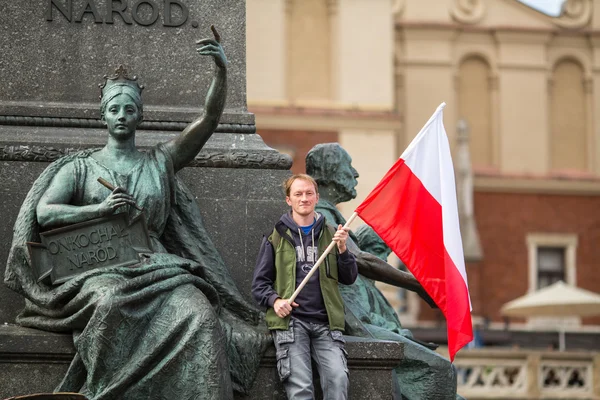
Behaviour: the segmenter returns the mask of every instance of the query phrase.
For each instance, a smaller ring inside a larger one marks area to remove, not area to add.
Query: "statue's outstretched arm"
[[[415,292],[429,304],[433,308],[438,308],[435,303],[412,274],[405,272],[393,267],[386,262],[375,256],[367,252],[361,251],[353,241],[349,240],[347,243],[351,252],[355,255],[359,273],[367,278],[410,290]]]
[[[216,66],[216,73],[207,94],[204,111],[203,115],[189,124],[179,136],[164,144],[173,159],[175,171],[178,171],[192,161],[216,129],[225,106],[227,87],[227,60],[220,42],[220,36],[214,27],[211,26],[215,39],[204,39],[197,42],[200,47],[197,50],[199,54],[213,56]]]
[[[69,205],[75,192],[75,187],[76,183],[73,179],[74,173],[73,168],[71,164],[67,164],[60,169],[54,177],[46,191],[41,197],[36,209],[38,223],[44,230],[57,227],[86,221],[95,218],[111,215],[114,211],[123,206],[128,204],[135,205],[134,199],[120,188],[113,190],[102,203],[83,206]]]

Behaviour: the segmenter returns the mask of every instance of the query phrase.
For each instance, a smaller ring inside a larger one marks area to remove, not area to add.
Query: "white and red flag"
[[[459,350],[473,339],[471,309],[459,222],[454,172],[448,140],[443,124],[443,109],[446,103],[442,103],[402,155],[358,208],[356,212],[388,245],[404,263],[439,307],[445,316],[447,323],[448,347],[451,362]]]

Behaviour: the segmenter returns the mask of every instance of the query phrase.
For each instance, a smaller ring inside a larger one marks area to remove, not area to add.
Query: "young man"
[[[319,198],[317,183],[309,175],[297,174],[285,181],[286,202],[292,209],[282,216],[269,237],[264,239],[259,254],[252,284],[252,294],[260,305],[267,308],[266,321],[275,342],[278,373],[290,400],[314,399],[311,358],[315,361],[319,373],[324,399],[348,399],[348,371],[342,333],[345,323],[343,301],[338,288],[338,283],[349,285],[355,281],[358,273],[355,258],[345,247],[349,232],[340,225],[336,229],[327,225],[323,216],[314,211]],[[288,300],[333,239],[337,244],[290,306]]]

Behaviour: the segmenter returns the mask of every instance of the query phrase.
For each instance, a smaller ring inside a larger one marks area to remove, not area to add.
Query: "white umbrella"
[[[503,305],[501,311],[502,315],[517,317],[549,316],[556,317],[583,317],[596,315],[600,315],[600,295],[596,293],[565,284],[562,280],[551,285],[532,293],[522,296]],[[564,350],[565,346],[564,330],[561,328],[559,338],[560,350]]]

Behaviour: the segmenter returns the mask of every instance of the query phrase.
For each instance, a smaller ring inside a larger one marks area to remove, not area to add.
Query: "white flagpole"
[[[287,301],[291,305],[295,299],[311,277],[317,271],[319,267],[331,251],[336,244],[333,240],[321,256],[319,258],[315,264],[300,284],[292,295]],[[344,226],[344,228],[348,228],[350,225],[358,215],[355,211],[348,220]],[[326,225],[322,229],[327,229]]]

